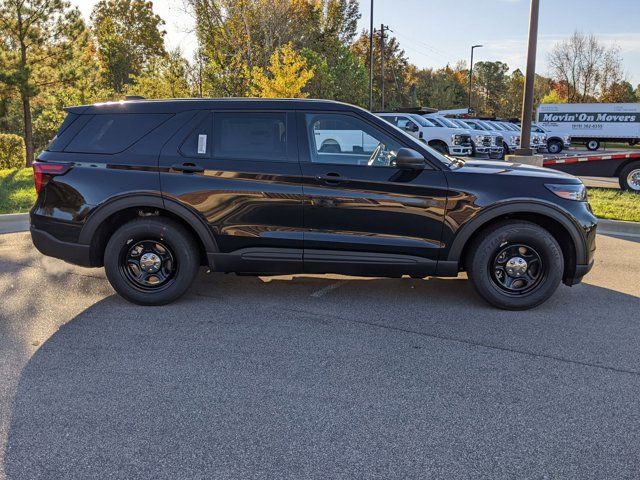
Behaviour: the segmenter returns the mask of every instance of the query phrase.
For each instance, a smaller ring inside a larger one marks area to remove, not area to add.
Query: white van
[[[566,135],[571,136],[571,143],[584,143],[589,150],[597,150],[602,142],[623,142],[632,145],[640,142],[640,103],[611,104],[597,103],[586,103],[582,104],[540,104],[537,113],[537,123],[551,134]]]

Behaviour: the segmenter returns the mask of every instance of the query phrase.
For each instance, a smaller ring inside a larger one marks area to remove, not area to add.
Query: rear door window
[[[171,114],[102,114],[93,116],[66,147],[65,152],[104,154],[115,154],[125,150],[169,118]]]
[[[282,161],[289,161],[290,154],[288,146],[289,142],[287,120],[287,114],[283,112],[214,112],[213,129],[213,158],[224,159]]]

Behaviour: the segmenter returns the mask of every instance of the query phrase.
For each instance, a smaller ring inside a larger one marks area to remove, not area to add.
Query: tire
[[[130,302],[142,305],[162,305],[170,303],[184,294],[192,284],[200,265],[199,252],[193,236],[182,226],[174,220],[157,217],[141,217],[123,225],[110,238],[104,251],[104,263],[107,278],[116,292]]]
[[[466,265],[468,276],[478,294],[491,304],[499,308],[509,310],[525,310],[540,305],[552,296],[562,280],[564,265],[563,253],[555,238],[546,230],[531,222],[516,220],[506,220],[491,226],[475,239],[468,250]]]
[[[600,145],[600,141],[595,139],[591,139],[587,141],[586,145],[587,149],[591,151],[595,151],[599,149]]]
[[[619,176],[620,189],[640,194],[640,161],[636,161],[628,164],[622,169]]]
[[[552,140],[548,142],[547,147],[548,152],[552,154],[558,154],[562,152],[564,146],[563,143],[557,140]]]
[[[449,155],[449,151],[447,145],[441,142],[436,142],[430,146],[440,153],[444,155]]]
[[[503,159],[506,159],[506,155],[510,154],[509,153],[509,147],[507,143],[505,142],[503,142]]]

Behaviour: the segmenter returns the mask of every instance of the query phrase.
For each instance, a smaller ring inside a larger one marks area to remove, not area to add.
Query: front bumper
[[[581,283],[583,277],[589,273],[593,267],[594,262],[593,260],[588,264],[580,264],[576,265],[575,273],[573,277],[565,279],[564,284],[568,286],[572,286]]]
[[[504,155],[504,151],[503,147],[499,147],[493,146],[494,147],[490,147],[490,157],[493,158],[500,158]]]
[[[451,155],[464,156],[470,156],[472,152],[472,150],[471,146],[450,145],[448,148]]]

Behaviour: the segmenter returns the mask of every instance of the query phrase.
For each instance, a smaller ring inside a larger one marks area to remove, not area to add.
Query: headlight
[[[461,143],[461,136],[456,134],[454,135],[452,135],[451,140],[453,145],[460,145]]]
[[[519,144],[519,137],[517,136],[511,136],[509,139],[509,144],[511,145],[515,145]]]
[[[563,138],[563,139],[565,143],[571,143],[571,137],[568,135]]]
[[[475,142],[478,144],[482,144],[484,140],[484,137],[481,135],[476,135],[475,138]]]
[[[546,188],[559,197],[569,200],[580,201],[587,201],[587,190],[583,184],[545,184]]]

